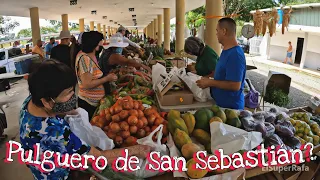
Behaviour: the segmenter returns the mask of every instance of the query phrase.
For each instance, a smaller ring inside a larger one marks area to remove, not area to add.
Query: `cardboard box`
[[[166,64],[165,60],[151,60],[149,63],[150,66],[152,66],[158,63],[159,63],[164,66],[166,66]]]
[[[188,65],[187,64],[185,60],[169,60],[172,62],[173,66],[177,67],[178,68],[184,68]]]
[[[172,80],[172,78],[174,75],[176,73],[171,71],[156,87],[156,91],[157,91],[159,98],[159,103],[163,106],[169,106],[184,105],[188,105],[193,103],[193,94],[185,83],[180,79],[180,80],[184,85],[184,89],[182,90],[170,90],[175,84]]]

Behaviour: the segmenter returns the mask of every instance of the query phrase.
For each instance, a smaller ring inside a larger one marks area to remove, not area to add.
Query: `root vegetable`
[[[144,124],[142,120],[138,120],[137,127],[140,129],[144,127]]]
[[[128,118],[129,114],[129,111],[125,110],[122,110],[119,114],[121,120]]]
[[[148,121],[145,117],[141,117],[143,118],[139,118],[143,121],[144,127],[148,125]]]
[[[112,118],[112,122],[119,122],[120,120],[120,118],[118,114],[114,115],[110,118]]]
[[[137,137],[140,138],[141,138],[145,137],[146,133],[144,129],[139,129],[137,133]]]
[[[134,134],[136,134],[138,129],[137,126],[130,126],[129,130],[131,135]]]
[[[135,116],[138,117],[138,111],[133,109],[129,111],[129,115],[131,116]]]
[[[114,140],[114,141],[117,146],[121,146],[123,142],[123,138],[120,136],[116,136]]]
[[[148,125],[150,126],[154,125],[154,122],[156,118],[155,115],[151,114],[148,118]]]
[[[130,130],[129,129],[129,125],[126,121],[122,121],[120,124],[120,126],[121,130],[126,131]]]
[[[113,133],[117,133],[120,132],[121,128],[120,130],[120,127],[118,123],[112,123],[110,126],[110,128]]]
[[[132,101],[126,101],[128,102],[124,102],[123,105],[123,109],[128,110],[134,109],[133,108],[134,105]]]
[[[107,135],[110,139],[114,139],[116,136],[116,134],[111,131],[113,130],[109,130],[107,133]]]
[[[128,131],[122,131],[121,133],[121,137],[124,139],[128,138],[130,136],[130,132]]]
[[[136,125],[138,123],[138,119],[137,116],[129,116],[128,120],[128,124],[131,126]]]
[[[164,122],[164,119],[161,117],[157,117],[155,120],[154,125],[157,126],[158,126]]]
[[[138,118],[140,118],[144,117],[144,115],[143,111],[139,110],[137,110],[138,114]]]

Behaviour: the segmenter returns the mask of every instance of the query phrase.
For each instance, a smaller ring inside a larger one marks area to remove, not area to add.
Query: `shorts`
[[[292,52],[287,52],[287,57],[290,58],[292,57]]]

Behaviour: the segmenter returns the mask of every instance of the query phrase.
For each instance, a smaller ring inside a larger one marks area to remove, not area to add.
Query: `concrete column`
[[[148,37],[150,33],[150,28],[149,30],[150,25],[148,24],[146,28],[146,36]]]
[[[152,21],[151,24],[150,29],[151,35],[150,35],[152,39],[155,39],[154,28],[154,21]]]
[[[170,50],[170,9],[168,8],[164,8],[164,49]]]
[[[40,29],[39,20],[39,12],[38,7],[32,7],[34,8],[30,8],[30,18],[31,22],[32,36],[33,45],[37,45],[35,44],[38,42],[36,41],[41,39]]]
[[[308,47],[308,43],[309,33],[307,32],[305,32],[305,36],[304,41],[302,55],[300,64],[300,68],[303,69],[304,67],[304,66],[306,59],[307,51]]]
[[[269,33],[266,34],[267,38],[267,48],[266,53],[267,59],[270,59],[270,48],[271,38]]]
[[[79,30],[80,32],[84,32],[84,19],[82,18],[83,19],[79,19]]]
[[[178,53],[182,50],[184,49],[184,37],[185,19],[185,0],[176,0],[176,45],[175,49],[176,53]]]
[[[112,27],[108,26],[108,34],[109,38],[111,34],[111,28]]]
[[[163,41],[163,36],[162,38],[163,30],[163,24],[162,26],[163,20],[163,16],[162,15],[158,15],[158,37],[157,35],[158,39],[158,44],[160,47]]]
[[[217,39],[216,33],[216,29],[219,19],[220,18],[207,18],[206,21],[206,27],[205,40],[207,45],[214,49],[217,54],[220,55],[221,51],[221,47]],[[210,0],[206,0],[206,16],[222,16],[223,14],[223,4],[222,0],[218,0],[214,1]]]
[[[106,25],[103,25],[103,31],[104,41],[106,41]]]
[[[68,31],[69,30],[68,25],[68,14],[63,14],[62,17],[62,31]]]
[[[94,21],[90,21],[90,31],[94,31]]]
[[[154,21],[154,39],[158,39],[157,32],[158,34],[158,20],[157,17]]]
[[[97,31],[101,33],[101,24],[99,22],[97,25]]]

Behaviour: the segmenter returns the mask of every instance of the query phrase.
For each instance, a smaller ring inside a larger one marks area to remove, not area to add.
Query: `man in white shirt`
[[[141,47],[137,44],[131,41],[126,37],[124,36],[126,32],[126,28],[122,26],[121,25],[118,29],[117,33],[113,36],[117,37],[121,37],[123,38],[123,42],[128,43],[132,46],[138,48],[136,49],[141,49]]]

